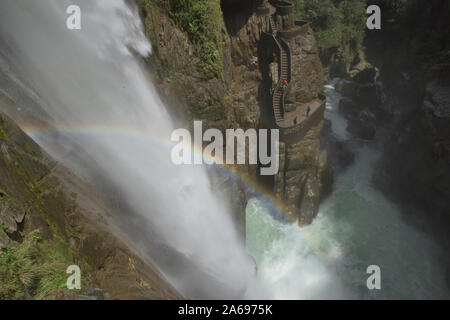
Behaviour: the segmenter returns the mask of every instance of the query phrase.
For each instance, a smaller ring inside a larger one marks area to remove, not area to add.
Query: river
[[[449,290],[446,286],[444,265],[445,251],[433,241],[431,237],[407,223],[402,216],[398,206],[390,201],[371,184],[375,161],[379,156],[378,147],[383,141],[371,143],[351,143],[353,151],[356,155],[354,164],[336,176],[332,194],[321,204],[318,215],[311,225],[303,227],[283,223],[273,218],[268,208],[272,206],[260,198],[254,198],[249,201],[246,212],[247,232],[247,247],[257,262],[259,279],[272,293],[275,298],[282,299],[417,299],[450,298]],[[333,134],[341,140],[350,139],[345,130],[347,121],[337,112],[340,95],[334,89],[336,79],[324,87],[327,98],[326,118],[331,120]],[[371,265],[378,265],[381,271],[381,290],[368,290],[366,283],[369,276],[366,269]]]

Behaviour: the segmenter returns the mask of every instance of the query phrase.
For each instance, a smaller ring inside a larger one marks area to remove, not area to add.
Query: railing
[[[285,99],[290,87],[292,78],[292,59],[290,45],[285,39],[281,38],[282,31],[278,31],[274,20],[272,16],[269,17],[270,33],[269,35],[273,40],[275,44],[275,53],[279,56],[278,71],[278,79],[277,84],[272,93],[272,101],[275,123],[280,130],[280,136],[283,141],[287,142],[292,141],[296,141],[309,131],[312,126],[319,123],[323,118],[326,98],[323,94],[319,94],[317,99],[310,104],[311,112],[308,117],[301,114],[304,110],[305,105],[301,106],[297,106],[294,110],[287,112],[285,106]],[[299,34],[306,31],[309,23],[305,21],[296,21],[296,26],[295,30],[291,30],[291,34]],[[285,79],[288,83],[286,88],[281,92],[281,87]],[[289,35],[289,30],[283,35]],[[296,121],[298,116],[299,122]]]
[[[270,28],[270,32],[272,35],[276,35],[278,31],[276,27],[276,25],[274,21],[272,16],[270,16],[269,19]]]
[[[283,115],[285,114],[285,110],[284,105],[286,94],[288,92],[291,80],[291,54],[289,44],[283,40],[279,41],[273,33],[272,35],[273,39],[276,45],[276,49],[279,57],[278,71],[279,77],[276,87],[273,92],[273,106],[276,124],[280,127],[283,120]],[[284,80],[287,80],[288,84],[287,86],[280,95],[279,93]],[[283,60],[286,58],[286,61]],[[286,73],[283,71],[286,70]]]
[[[292,71],[291,51],[288,43],[282,39],[280,39],[280,43],[286,54],[287,58],[287,70],[286,79],[288,83],[288,84],[283,93],[282,98],[282,104],[283,112],[285,112],[284,103],[285,105],[285,97],[287,92],[289,92],[289,87],[291,83]]]
[[[323,119],[324,112],[326,107],[325,96],[323,100],[321,98],[322,94],[319,94],[319,99],[321,99],[321,103],[319,107],[312,112],[307,119],[305,119],[296,125],[288,128],[280,128],[280,139],[285,142],[294,142],[304,137],[305,134],[314,126],[319,124]]]
[[[284,93],[285,92],[282,93],[281,98],[281,100],[279,94],[282,84],[283,80],[282,71],[282,62],[281,64],[282,56],[282,51],[283,53],[281,46],[275,36],[273,34],[273,38],[277,46],[276,47],[277,49],[280,62],[278,65],[278,80],[277,85],[273,92],[273,104],[274,114],[277,125],[279,124],[279,122],[283,120],[283,114],[284,110],[281,109],[281,103],[283,99]]]
[[[289,30],[279,31],[278,32],[278,36],[282,38],[287,39],[293,38],[306,33],[310,24],[309,22],[301,20],[297,20],[299,21],[295,21],[295,27]]]
[[[269,17],[271,31],[273,39],[276,45],[276,52],[280,58],[280,62],[278,64],[278,81],[276,86],[272,94],[272,103],[274,114],[275,121],[278,125],[283,119],[282,111],[280,108],[282,97],[280,98],[279,92],[283,81],[283,77],[282,73],[283,67],[281,62],[283,53],[283,50],[281,46],[276,37],[277,31],[276,25],[272,17]]]

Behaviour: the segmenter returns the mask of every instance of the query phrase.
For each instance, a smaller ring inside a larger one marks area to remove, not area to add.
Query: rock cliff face
[[[320,137],[323,125],[323,118],[314,124],[300,140],[281,144],[280,171],[275,178],[274,189],[278,197],[283,200],[291,212],[298,212],[299,224],[310,224],[317,213],[321,197],[322,189],[326,188],[329,183],[330,172],[327,163],[327,153],[320,149]],[[307,103],[316,98],[322,92],[324,83],[322,66],[318,55],[318,51],[312,30],[308,25],[301,34],[287,40],[291,53],[291,79],[286,100],[298,104]]]
[[[317,97],[318,93],[322,92],[324,81],[322,65],[319,58],[317,45],[311,28],[309,26],[305,28],[304,33],[298,36],[293,38],[288,41],[291,49],[292,67],[291,94],[289,98],[299,103],[305,103],[311,101]]]
[[[196,46],[170,17],[170,8],[163,4],[157,5],[147,1],[141,8],[148,36],[152,43],[154,51],[150,61],[151,67],[155,73],[155,82],[163,98],[174,111],[175,118],[188,120],[186,126],[192,126],[192,119],[202,119],[206,127],[214,127],[223,130],[230,128],[271,128],[274,116],[271,104],[270,91],[273,79],[270,75],[270,63],[274,61],[271,50],[262,39],[264,32],[269,32],[269,24],[268,13],[273,14],[275,9],[265,1],[245,1],[221,0],[222,20],[218,21],[223,35],[222,57],[223,73],[221,77],[205,72],[204,63],[198,58]],[[236,166],[235,170],[263,184],[285,203],[288,208],[293,211],[301,223],[310,223],[317,212],[323,185],[330,180],[322,177],[329,174],[325,153],[320,150],[319,138],[324,121],[318,121],[302,139],[288,145],[281,144],[281,167],[278,175],[269,179],[260,179],[256,166]],[[305,33],[289,40],[292,59],[292,80],[288,98],[298,103],[308,102],[317,97],[323,86],[323,72],[312,31],[308,26]],[[242,226],[244,221],[246,200],[241,199],[235,208],[238,223]],[[219,188],[242,190],[246,188],[238,183],[232,187],[223,185]],[[280,20],[280,26],[294,22]]]
[[[450,208],[448,199],[450,195],[450,76],[450,43],[449,2],[437,0],[426,3],[419,1],[412,1],[406,10],[399,12],[386,10],[383,32],[368,34],[368,56],[380,66],[381,79],[390,96],[392,128],[375,176],[375,181],[387,196],[401,202],[408,216],[418,215],[428,221],[434,229],[433,233],[443,235],[449,244],[448,229],[450,222]]]
[[[426,216],[432,224],[446,233],[450,220],[449,212],[450,208],[448,201],[450,194],[450,78],[447,71],[434,75],[427,81],[410,84],[410,89],[420,93],[419,98],[410,105],[404,106],[403,111],[399,116],[396,128],[393,131],[379,164],[379,173],[374,177],[379,186],[391,197],[400,200],[409,213],[420,212]],[[406,102],[401,93],[396,100],[401,104]],[[450,241],[450,237],[446,236],[446,241]]]
[[[129,249],[125,243],[111,233],[111,227],[105,219],[115,208],[107,200],[103,201],[95,189],[55,162],[7,116],[3,112],[13,115],[19,112],[20,108],[5,96],[0,95],[0,299],[175,299],[181,297],[148,262],[141,259]],[[66,269],[71,265],[78,265],[81,270],[81,290],[66,290],[67,273]]]
[[[283,200],[290,211],[298,214],[299,224],[310,224],[318,211],[321,197],[331,182],[330,177],[332,174],[327,164],[327,156],[325,151],[320,150],[320,143],[319,139],[322,130],[323,122],[319,124],[310,129],[300,142],[289,144],[281,143],[280,150],[280,170],[278,174],[275,178],[275,192],[279,198]]]

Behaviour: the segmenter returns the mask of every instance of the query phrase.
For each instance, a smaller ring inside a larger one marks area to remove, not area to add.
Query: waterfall
[[[137,246],[149,255],[160,270],[180,292],[190,298],[254,298],[249,289],[254,267],[233,225],[227,203],[213,192],[205,168],[198,166],[174,166],[170,159],[170,134],[174,128],[169,115],[136,57],[151,54],[151,46],[144,35],[137,9],[130,0],[38,0],[1,0],[0,5],[0,54],[9,64],[22,87],[22,94],[28,94],[34,102],[28,111],[53,124],[56,130],[47,132],[36,130],[29,133],[47,152],[67,166],[96,180],[105,180],[127,207],[130,223],[135,222],[134,227],[126,230]],[[81,8],[81,30],[70,30],[66,27],[67,7],[74,4]]]
[[[0,90],[36,118],[52,124],[53,128],[25,129],[47,152],[73,170],[104,186],[119,199],[125,223],[120,226],[141,256],[151,261],[173,286],[188,298],[286,298],[290,299],[339,298],[448,298],[442,258],[446,254],[429,236],[405,222],[396,206],[371,185],[370,179],[378,152],[374,146],[360,145],[355,147],[356,159],[352,166],[336,177],[333,193],[321,206],[319,215],[311,225],[301,228],[275,220],[267,208],[270,204],[256,198],[251,200],[247,208],[247,244],[258,265],[258,274],[255,280],[253,262],[234,228],[227,202],[218,194],[213,193],[207,173],[202,166],[174,166],[170,159],[172,120],[136,57],[151,54],[151,46],[145,37],[136,7],[131,0],[1,0],[0,5]],[[325,87],[328,98],[326,117],[332,121],[332,128],[337,138],[348,139],[345,120],[336,111],[340,97],[331,84]],[[66,28],[67,6],[80,5],[82,16],[82,30],[70,30]],[[366,267],[378,264],[382,271],[381,291],[368,291]]]

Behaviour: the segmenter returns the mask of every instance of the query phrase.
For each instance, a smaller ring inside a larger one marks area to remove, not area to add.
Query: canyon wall
[[[375,177],[375,181],[385,194],[401,203],[407,216],[425,218],[431,224],[422,227],[432,228],[434,234],[444,237],[449,244],[448,229],[450,222],[450,208],[448,199],[450,195],[450,87],[450,32],[449,15],[450,9],[448,1],[433,0],[426,3],[419,1],[412,1],[401,10],[384,5],[383,29],[377,33],[369,33],[367,39],[368,57],[380,66],[380,76],[392,101],[391,132],[378,166],[379,170]]]
[[[23,110],[6,96],[0,94],[0,299],[78,299],[82,300],[107,299],[176,299],[181,297],[164,278],[148,261],[144,261],[113,233],[114,229],[108,219],[117,209],[112,201],[91,185],[52,159],[5,114],[6,113],[20,120],[25,114]],[[66,286],[67,279],[70,275],[65,272],[70,265],[78,265],[81,270],[81,290],[68,290]]]
[[[269,14],[274,13],[274,8],[264,1],[241,1],[225,0],[220,2],[216,0],[208,2],[213,13],[220,4],[221,17],[209,29],[219,28],[220,35],[209,36],[216,41],[216,64],[221,71],[215,73],[208,71],[207,64],[202,57],[202,43],[192,41],[190,31],[184,30],[168,1],[163,1],[158,4],[148,1],[141,1],[140,6],[148,37],[153,45],[153,53],[148,62],[154,77],[154,81],[163,99],[169,106],[176,120],[183,126],[191,127],[194,119],[203,120],[204,129],[213,127],[221,129],[236,128],[248,129],[273,128],[273,112],[270,95],[273,80],[270,76],[270,64],[273,60],[272,50],[263,39],[263,33],[269,31]],[[330,181],[330,172],[327,165],[326,154],[320,150],[319,138],[324,121],[319,121],[299,140],[287,145],[281,142],[280,171],[275,177],[258,177],[258,165],[234,166],[234,170],[261,185],[286,205],[286,210],[294,213],[294,218],[301,223],[310,223],[317,212],[321,194],[321,188]],[[293,68],[292,72],[293,78],[289,96],[300,103],[310,101],[323,90],[323,73],[314,36],[309,25],[302,36],[294,38],[291,42]],[[243,191],[248,188],[240,182],[225,176],[216,188],[226,190],[231,199],[236,215],[236,220],[240,228],[244,227],[246,198]]]

